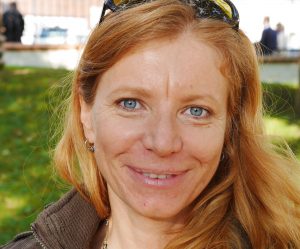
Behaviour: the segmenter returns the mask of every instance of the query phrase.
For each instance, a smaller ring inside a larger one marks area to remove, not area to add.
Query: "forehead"
[[[153,90],[153,87],[167,87],[163,82],[168,82],[167,86],[169,90],[181,88],[188,89],[204,88],[202,91],[208,86],[218,91],[219,84],[225,85],[225,79],[221,73],[220,69],[222,58],[218,51],[209,45],[191,32],[187,32],[177,37],[170,39],[160,39],[147,42],[131,50],[102,75],[99,88],[103,88],[100,85],[109,83],[105,88],[117,88],[123,85],[137,85],[146,89]]]

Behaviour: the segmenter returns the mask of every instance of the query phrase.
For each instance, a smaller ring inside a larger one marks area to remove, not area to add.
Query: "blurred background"
[[[24,20],[24,29],[22,33],[21,40],[22,47],[12,44],[6,44],[4,47],[7,52],[2,56],[7,65],[50,67],[62,67],[70,69],[74,69],[77,65],[80,49],[86,40],[91,30],[98,22],[103,2],[102,0],[15,0],[17,8],[22,15]],[[262,32],[265,27],[263,21],[267,15],[270,19],[270,27],[276,30],[279,23],[284,29],[284,47],[282,52],[290,56],[298,56],[300,48],[300,34],[299,30],[300,16],[298,12],[300,9],[300,0],[235,0],[234,3],[237,7],[240,13],[240,27],[248,36],[253,43],[259,42],[262,36]],[[10,7],[11,0],[0,0],[0,15],[3,15]],[[35,50],[35,53],[28,53],[33,50]],[[18,51],[17,56],[14,51]]]
[[[88,36],[92,29],[98,22],[103,2],[102,0],[15,0],[16,6],[23,19],[24,24],[19,41],[8,41],[3,23],[3,16],[10,8],[12,1],[8,0],[0,0],[0,135],[0,245],[9,240],[17,233],[30,229],[30,225],[45,205],[57,199],[70,188],[60,181],[52,170],[51,161],[51,150],[56,141],[52,139],[51,131],[55,130],[53,123],[60,121],[55,108],[69,93],[63,86],[72,81],[72,70],[76,68],[80,54]],[[260,65],[265,111],[265,121],[267,133],[271,135],[274,142],[282,144],[286,141],[299,160],[300,158],[300,16],[300,0],[232,0],[239,10],[241,22],[240,27],[249,37],[253,43],[259,43],[266,25],[264,21],[265,17],[270,17],[268,27],[276,31],[279,23],[283,26],[283,45],[260,57]]]
[[[23,15],[25,26],[22,38],[21,39],[23,44],[80,44],[84,42],[91,28],[97,23],[102,3],[98,0],[23,0],[16,1],[19,10]],[[0,10],[3,14],[9,7],[10,0],[1,0]]]
[[[98,21],[103,0],[16,0],[19,11],[24,15],[25,27],[22,39],[22,44],[75,44],[84,42],[90,30]],[[277,23],[281,22],[285,27],[285,31],[288,37],[288,49],[300,49],[300,38],[299,29],[300,17],[299,13],[300,7],[300,0],[233,0],[240,13],[241,19],[240,27],[243,29],[253,42],[259,41],[261,37],[261,32],[263,28],[263,18],[268,15],[271,20],[271,26],[275,27]],[[0,0],[0,13],[8,9],[11,0]]]
[[[300,20],[300,15],[298,14],[300,9],[300,0],[250,0],[252,1],[244,0],[233,0],[234,3],[239,11],[240,15],[240,26],[245,32],[248,36],[252,42],[259,42],[261,38],[263,27],[263,21],[266,16],[270,17],[270,26],[274,29],[276,29],[276,26],[279,22],[283,24],[285,28],[285,33],[287,37],[287,49],[289,50],[300,49],[300,30],[299,26]]]

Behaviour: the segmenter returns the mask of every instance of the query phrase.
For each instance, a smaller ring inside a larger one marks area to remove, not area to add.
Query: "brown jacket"
[[[62,199],[46,208],[38,217],[36,221],[31,226],[31,231],[19,234],[14,239],[14,240],[3,246],[0,246],[0,249],[89,249],[100,248],[100,246],[104,236],[102,229],[98,229],[105,223],[98,217],[94,207],[84,200],[76,190],[72,190],[63,197]],[[240,235],[244,241],[243,249],[251,249],[252,247],[247,235],[239,224],[235,224],[240,231]]]
[[[3,246],[0,246],[0,249],[85,249],[90,248],[90,245],[99,227],[102,223],[95,210],[92,206],[81,197],[79,193],[74,190],[72,190],[57,202],[49,206],[41,213],[39,215],[37,219],[31,226],[31,231],[25,232],[18,235],[14,238],[14,240]]]

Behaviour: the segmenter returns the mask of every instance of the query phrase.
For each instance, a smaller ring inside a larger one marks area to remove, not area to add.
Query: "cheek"
[[[218,164],[220,156],[222,152],[223,147],[224,143],[225,127],[220,127],[212,128],[208,127],[206,128],[201,128],[192,134],[185,135],[185,141],[186,149],[196,158],[204,164],[211,163]]]
[[[123,152],[128,150],[135,142],[139,140],[143,133],[144,126],[137,122],[133,122],[125,121],[119,118],[115,118],[110,115],[98,115],[99,118],[95,119],[95,130],[96,142],[95,140],[96,151],[101,152],[105,152],[106,155],[111,157],[112,156],[120,154]]]

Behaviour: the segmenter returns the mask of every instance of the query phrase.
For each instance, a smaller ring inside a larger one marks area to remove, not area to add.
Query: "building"
[[[24,16],[25,24],[25,29],[23,34],[22,41],[24,44],[45,43],[55,44],[70,43],[78,43],[83,42],[85,38],[89,33],[91,29],[97,22],[100,16],[103,0],[0,0],[0,11],[3,13],[8,7],[9,3],[13,1],[16,2],[19,10]]]

